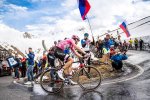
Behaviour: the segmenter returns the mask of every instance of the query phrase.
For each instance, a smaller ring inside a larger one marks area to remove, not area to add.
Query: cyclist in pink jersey
[[[73,34],[72,39],[68,39],[64,40],[57,44],[56,49],[54,54],[56,58],[58,58],[63,61],[65,62],[65,63],[64,67],[60,70],[58,72],[59,77],[64,80],[63,73],[64,71],[64,74],[70,75],[72,71],[72,68],[71,67],[73,62],[73,58],[72,58],[67,54],[64,53],[64,50],[67,48],[69,48],[77,57],[82,58],[83,56],[79,54],[76,50],[77,50],[83,54],[84,56],[86,53],[86,52],[82,50],[78,45],[77,47],[77,44],[80,40],[78,36],[74,35]]]

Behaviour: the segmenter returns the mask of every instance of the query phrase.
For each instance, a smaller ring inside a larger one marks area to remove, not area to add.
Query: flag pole
[[[90,29],[90,30],[93,37],[93,33],[90,22],[87,16],[86,15],[86,20],[87,18],[88,22]]]

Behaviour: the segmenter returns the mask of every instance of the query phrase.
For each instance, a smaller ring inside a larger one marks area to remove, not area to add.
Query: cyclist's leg
[[[65,64],[63,68],[66,69],[65,74],[70,74],[72,72],[72,68],[71,68],[73,61],[73,59],[69,57],[66,64]]]
[[[71,68],[72,62],[73,64],[73,59],[68,55],[64,53],[64,51],[58,48],[57,48],[54,55],[55,55],[57,59],[58,57],[61,61],[66,62],[66,63],[60,71],[58,71],[58,74],[61,79],[65,79],[61,76],[64,76],[61,74],[65,71],[63,70],[67,70],[65,72],[65,74],[69,74],[69,70],[68,70],[70,66]]]

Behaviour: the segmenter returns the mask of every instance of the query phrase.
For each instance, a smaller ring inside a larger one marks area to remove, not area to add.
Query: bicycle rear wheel
[[[40,84],[43,90],[50,94],[52,94],[60,92],[63,87],[64,81],[63,83],[63,79],[62,81],[58,76],[56,71],[58,71],[54,68],[52,68],[44,72],[43,73],[41,76],[40,80]]]
[[[101,74],[96,68],[89,66],[87,67],[85,67],[80,70],[78,74],[78,80],[77,81],[80,87],[84,90],[94,90],[100,86],[101,82]]]

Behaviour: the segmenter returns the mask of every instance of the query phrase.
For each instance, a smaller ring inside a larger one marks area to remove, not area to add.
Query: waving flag
[[[120,26],[120,27],[125,33],[127,37],[130,37],[130,34],[127,27],[125,22],[123,22]]]
[[[91,7],[88,1],[86,0],[79,0],[79,8],[82,19],[85,20],[86,18],[85,17],[89,11]]]

